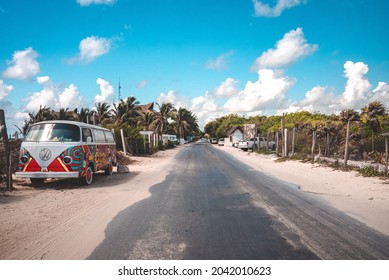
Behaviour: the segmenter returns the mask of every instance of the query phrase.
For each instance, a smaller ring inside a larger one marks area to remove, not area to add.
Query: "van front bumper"
[[[15,172],[15,177],[18,178],[78,178],[79,176],[79,172]]]

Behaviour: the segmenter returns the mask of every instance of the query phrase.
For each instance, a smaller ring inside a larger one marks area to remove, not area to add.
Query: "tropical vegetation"
[[[167,147],[162,144],[162,134],[174,134],[179,136],[179,138],[185,139],[190,136],[192,138],[200,133],[197,117],[190,111],[184,108],[180,108],[176,109],[172,103],[164,103],[160,104],[156,103],[157,110],[154,110],[153,102],[148,106],[140,105],[139,101],[134,97],[131,96],[111,105],[106,102],[102,102],[96,103],[94,109],[84,108],[69,110],[69,108],[62,108],[57,112],[48,107],[41,106],[37,112],[29,113],[29,120],[25,120],[23,127],[19,129],[21,133],[25,134],[28,126],[36,122],[52,120],[68,120],[79,121],[103,126],[114,130],[118,140],[121,135],[120,131],[123,130],[126,139],[125,144],[129,149],[132,154],[141,154],[148,153]],[[139,133],[143,130],[154,131],[158,136],[158,145],[151,146],[147,139]],[[122,141],[117,141],[118,148],[122,149]]]
[[[306,158],[313,161],[318,154],[328,157],[335,156],[342,160],[346,166],[348,160],[365,160],[369,159],[382,163],[386,163],[385,139],[382,133],[389,132],[389,120],[388,109],[379,101],[373,101],[368,104],[359,111],[351,109],[346,109],[337,114],[330,115],[318,113],[313,113],[305,111],[285,114],[282,116],[254,116],[248,117],[232,114],[221,117],[207,123],[204,128],[204,132],[211,138],[215,138],[228,137],[228,131],[233,127],[238,126],[242,127],[246,124],[256,124],[259,135],[268,137],[271,140],[279,139],[280,150],[287,149],[287,156],[292,157]],[[283,128],[287,129],[288,133],[288,144],[286,148],[282,146],[285,141],[281,141],[284,132]]]

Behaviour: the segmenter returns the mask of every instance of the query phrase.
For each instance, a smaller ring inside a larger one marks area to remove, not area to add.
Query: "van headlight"
[[[69,164],[72,162],[72,158],[68,156],[66,156],[66,158],[65,156],[63,160],[64,162],[64,163],[68,165]]]
[[[30,159],[26,156],[22,156],[20,160],[23,164],[27,164],[29,160]]]

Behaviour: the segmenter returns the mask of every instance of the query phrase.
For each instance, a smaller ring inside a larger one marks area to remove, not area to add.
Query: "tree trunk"
[[[278,158],[279,155],[279,132],[276,132],[276,154]]]
[[[316,144],[316,131],[313,131],[312,136],[312,141],[311,156],[311,162],[313,165],[314,161],[314,152]]]
[[[330,134],[329,130],[327,130],[326,137],[326,146],[325,155],[326,157],[330,157]]]
[[[284,140],[283,138],[284,146],[284,157],[287,157],[288,155],[288,147],[287,143],[288,135],[288,131],[285,127],[284,132]]]
[[[281,119],[281,140],[282,138],[281,145],[281,151],[283,157],[285,155],[284,138],[285,121],[285,113],[284,113]]]
[[[348,155],[349,138],[351,121],[349,119],[347,123],[346,140],[345,146],[344,163],[345,167],[347,167]]]
[[[292,144],[291,157],[295,156],[294,155],[295,149],[295,141],[296,129],[294,126],[292,134]]]

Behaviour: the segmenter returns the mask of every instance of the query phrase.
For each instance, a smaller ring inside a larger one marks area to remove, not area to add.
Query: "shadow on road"
[[[164,182],[151,187],[150,191],[152,195],[148,198],[135,204],[119,213],[110,223],[105,231],[106,238],[87,259],[234,259],[242,260],[249,259],[317,259],[317,256],[304,247],[296,247],[290,244],[279,232],[276,225],[266,211],[253,205],[249,194],[237,191],[233,186],[226,184],[211,185],[201,183],[193,172],[177,172],[169,175]]]

